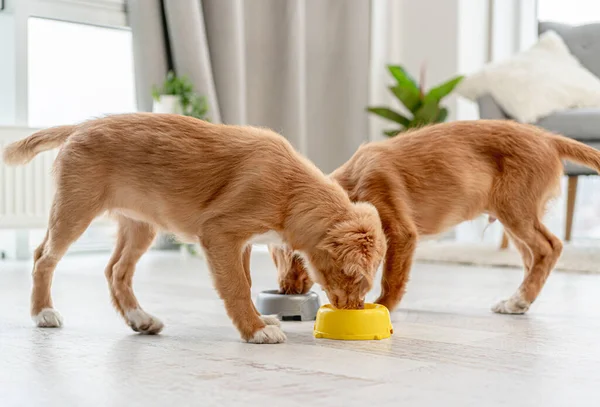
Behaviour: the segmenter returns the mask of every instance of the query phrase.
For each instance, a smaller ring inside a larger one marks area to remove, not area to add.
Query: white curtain
[[[269,127],[281,133],[325,172],[330,172],[349,158],[361,143],[368,140],[368,118],[365,109],[369,102],[371,2],[367,0],[201,0],[129,0],[128,7],[134,41],[138,104],[142,110],[151,110],[151,85],[161,83],[169,68],[192,79],[197,91],[209,98],[211,120],[231,124],[249,124]]]

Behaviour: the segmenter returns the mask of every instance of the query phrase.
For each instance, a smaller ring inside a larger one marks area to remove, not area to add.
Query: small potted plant
[[[208,105],[205,97],[196,94],[193,89],[193,86],[186,76],[177,77],[173,71],[169,71],[163,85],[159,87],[155,85],[152,90],[154,100],[153,107],[153,112],[158,113],[166,113],[181,114],[194,117],[203,120],[207,120]]]
[[[443,98],[449,95],[463,78],[463,76],[457,76],[425,92],[424,85],[425,68],[421,69],[421,78],[418,84],[401,65],[388,65],[387,68],[396,81],[395,85],[388,87],[392,93],[406,109],[410,113],[407,115],[402,114],[387,107],[382,106],[368,107],[367,111],[396,123],[400,127],[395,129],[384,131],[385,135],[391,137],[407,129],[424,126],[428,124],[444,122],[448,114],[448,110],[440,104]]]

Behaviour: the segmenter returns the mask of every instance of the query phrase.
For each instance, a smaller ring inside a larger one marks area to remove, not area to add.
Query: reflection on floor
[[[242,343],[223,311],[202,260],[181,258],[178,254],[150,253],[141,261],[135,284],[141,305],[167,323],[162,335],[153,337],[139,336],[130,331],[112,309],[102,271],[109,256],[68,256],[58,267],[53,291],[55,302],[65,319],[64,329],[45,330],[34,328],[27,317],[31,264],[0,262],[0,401],[1,406],[151,406],[155,405],[244,406],[252,405],[319,406],[379,406],[400,405],[492,406],[507,405],[532,406],[597,405],[600,374],[600,276],[554,273],[528,316],[502,316],[488,312],[491,303],[511,294],[522,279],[520,270],[417,264],[401,309],[393,313],[395,333],[392,339],[378,342],[344,342],[313,339],[311,323],[283,323],[289,343],[281,345],[251,345]],[[275,272],[267,255],[257,252],[253,257],[254,293],[275,286]]]

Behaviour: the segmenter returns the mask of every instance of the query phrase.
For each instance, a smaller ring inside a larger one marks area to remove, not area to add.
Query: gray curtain
[[[287,138],[325,172],[330,172],[350,157],[361,143],[368,140],[367,106],[369,94],[370,26],[370,0],[129,0],[128,7],[133,39],[139,110],[150,110],[152,103],[150,91],[152,85],[161,83],[169,67],[190,78],[197,91],[209,99],[211,121],[232,124],[248,124],[270,127]]]

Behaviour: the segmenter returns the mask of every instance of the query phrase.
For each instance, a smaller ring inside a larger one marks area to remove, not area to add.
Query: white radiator
[[[46,225],[54,188],[51,171],[53,162],[56,155],[56,150],[37,155],[29,164],[22,166],[8,166],[0,161],[0,229],[42,228]],[[30,135],[35,129],[8,127],[0,128],[0,150],[12,142]]]
[[[16,230],[16,244],[4,235],[0,236],[0,259],[3,254],[10,258],[30,258],[31,248],[38,244],[42,237],[46,228],[54,191],[54,182],[52,176],[52,166],[58,150],[52,150],[38,155],[28,164],[21,166],[7,166],[0,159],[0,231]],[[108,221],[107,217],[103,216],[98,218],[76,243],[71,247],[70,252],[81,252],[110,250],[113,245],[116,223]],[[0,127],[0,150],[12,142],[24,138],[36,131],[36,129],[11,127]],[[42,230],[37,232],[41,236],[29,235],[32,230]]]

